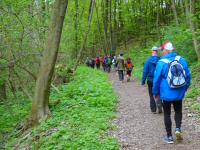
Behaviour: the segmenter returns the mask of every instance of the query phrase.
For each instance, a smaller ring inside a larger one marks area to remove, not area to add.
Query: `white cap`
[[[171,42],[166,43],[163,47],[163,49],[171,51],[175,49],[174,48]]]
[[[156,51],[160,49],[159,48],[155,46],[153,48],[152,46],[152,51]]]

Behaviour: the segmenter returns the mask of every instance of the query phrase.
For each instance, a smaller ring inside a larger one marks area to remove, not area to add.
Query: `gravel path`
[[[112,131],[112,135],[118,139],[120,143],[123,150],[200,150],[200,128],[198,128],[197,124],[200,124],[199,120],[196,120],[192,117],[188,117],[187,109],[184,109],[183,124],[182,122],[183,136],[184,140],[181,142],[174,141],[176,142],[173,144],[168,144],[164,143],[162,139],[165,134],[165,131],[163,119],[163,114],[153,114],[150,112],[148,91],[147,92],[147,87],[142,87],[139,83],[139,81],[133,80],[131,82],[119,83],[118,77],[116,73],[110,73],[109,76],[115,90],[119,97],[119,101],[117,110],[118,114],[117,118],[113,123],[117,125],[118,129],[117,131]],[[172,117],[173,125],[174,125],[174,120]],[[175,127],[173,126],[173,131]]]

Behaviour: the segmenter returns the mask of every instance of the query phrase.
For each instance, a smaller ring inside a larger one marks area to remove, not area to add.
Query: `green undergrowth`
[[[142,77],[143,68],[144,64],[149,56],[151,56],[151,48],[149,49],[147,48],[145,49],[138,46],[139,47],[130,48],[128,51],[130,52],[126,55],[129,55],[124,57],[130,57],[132,60],[134,64],[133,75],[135,77],[139,79],[140,81]]]
[[[191,86],[187,93],[186,98],[186,100],[191,102],[190,110],[193,112],[195,112],[200,113],[200,97],[199,99],[200,95],[200,62],[196,63],[195,63],[190,66],[191,71],[192,75],[192,81]]]
[[[15,97],[11,95],[12,94],[8,95],[7,100],[3,101],[0,105],[0,143],[0,149],[1,149],[6,141],[12,134],[16,132],[16,130],[15,129],[19,127],[21,121],[25,120],[25,118],[28,114],[31,108],[31,101],[26,99],[19,91]]]
[[[77,71],[73,81],[67,85],[63,85],[57,92],[55,91],[51,93],[50,99],[51,117],[45,122],[31,130],[26,132],[19,137],[13,137],[7,145],[7,149],[12,149],[15,144],[16,147],[16,143],[20,143],[18,148],[43,149],[74,149],[79,150],[112,149],[119,149],[117,140],[109,136],[108,130],[114,129],[114,127],[111,123],[113,118],[116,116],[115,111],[116,106],[117,102],[117,98],[115,94],[110,83],[106,74],[100,71],[84,67],[80,67]]]

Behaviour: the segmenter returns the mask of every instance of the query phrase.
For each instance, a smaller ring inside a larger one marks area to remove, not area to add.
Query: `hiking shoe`
[[[162,107],[160,107],[159,106],[158,111],[159,114],[162,113]]]
[[[183,140],[182,135],[181,129],[180,128],[176,128],[175,133],[176,139],[179,140]]]
[[[156,114],[156,111],[150,111],[154,114]]]
[[[173,144],[174,143],[173,138],[172,136],[165,136],[163,140],[165,141],[163,142],[166,142],[168,144]]]

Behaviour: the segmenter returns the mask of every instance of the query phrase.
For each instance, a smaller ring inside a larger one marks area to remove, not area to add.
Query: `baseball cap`
[[[153,48],[152,46],[152,51],[156,51],[160,49],[159,48],[155,46]]]
[[[169,50],[170,51],[174,50],[174,48],[171,42],[168,42],[162,45],[162,49]]]

